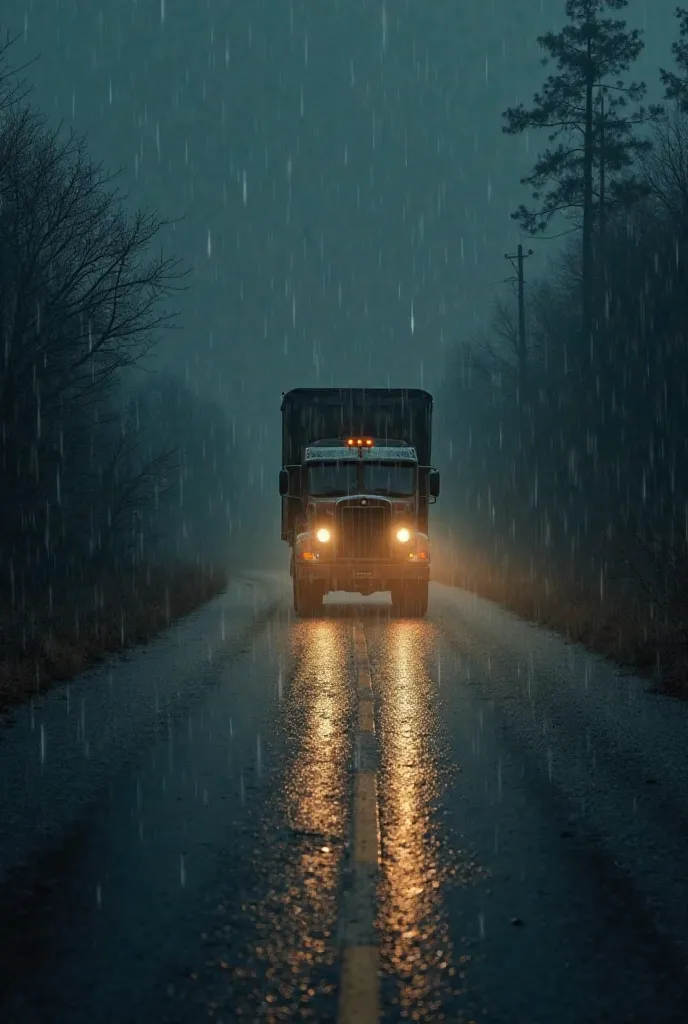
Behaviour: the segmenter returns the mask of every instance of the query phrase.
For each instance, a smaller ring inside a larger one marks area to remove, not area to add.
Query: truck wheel
[[[394,613],[402,617],[423,617],[427,614],[428,602],[428,592],[429,586],[427,581],[403,583],[392,589],[392,604]]]
[[[301,617],[312,617],[316,615],[321,611],[324,594],[322,589],[315,585],[299,579],[294,575],[293,582],[293,598],[294,610],[297,615]]]

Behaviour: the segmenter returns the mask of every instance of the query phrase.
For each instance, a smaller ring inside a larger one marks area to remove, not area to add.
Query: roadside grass
[[[146,565],[122,575],[107,575],[71,593],[42,593],[24,597],[20,607],[12,607],[8,600],[0,604],[0,712],[60,682],[68,680],[111,655],[149,641],[176,620],[188,614],[222,592],[227,586],[227,573],[217,568],[182,565]]]
[[[463,555],[432,569],[435,581],[462,588],[501,605],[525,620],[559,632],[570,642],[578,642],[622,667],[651,680],[657,690],[684,699],[688,699],[688,608],[660,608],[627,582],[611,582],[605,584],[604,590],[562,578],[538,576],[515,566],[501,566],[474,555]]]

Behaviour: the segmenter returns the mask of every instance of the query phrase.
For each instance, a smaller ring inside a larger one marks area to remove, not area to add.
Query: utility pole
[[[514,267],[514,258],[517,262],[516,264],[518,291],[518,339],[517,344],[519,403],[524,416],[526,403],[527,387],[527,370],[528,366],[525,317],[524,282],[523,262],[525,258],[533,255],[533,250],[529,248],[528,253],[524,255],[523,246],[519,243],[516,256],[504,254]]]

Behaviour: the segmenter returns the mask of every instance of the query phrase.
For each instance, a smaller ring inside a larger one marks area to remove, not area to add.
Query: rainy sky
[[[92,156],[122,169],[133,203],[157,207],[165,217],[183,217],[168,240],[191,268],[190,290],[181,297],[183,330],[158,353],[204,392],[227,402],[278,465],[279,398],[281,390],[300,385],[436,386],[446,351],[489,313],[489,303],[511,271],[503,257],[519,240],[508,213],[527,197],[517,180],[530,166],[537,141],[506,137],[501,131],[503,109],[522,98],[527,104],[544,78],[535,36],[562,23],[564,0],[4,0],[2,28],[21,35],[13,59],[40,58],[26,73],[34,88],[34,101],[51,117],[88,134]],[[646,29],[646,49],[637,71],[656,90],[656,65],[670,63],[669,46],[675,37],[674,0],[632,0],[626,14],[629,24]],[[550,243],[539,241],[528,271],[536,272]]]

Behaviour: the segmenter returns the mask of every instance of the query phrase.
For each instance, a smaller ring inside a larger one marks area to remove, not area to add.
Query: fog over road
[[[287,575],[262,574],[235,581],[222,596],[147,647],[55,690],[14,714],[0,731],[0,1020],[9,1024],[162,1021],[335,1021],[340,1001],[340,943],[353,855],[354,781],[359,760],[361,650],[365,649],[373,696],[380,851],[376,911],[379,946],[381,1022],[409,1019],[540,1024],[688,1021],[688,744],[688,706],[648,693],[649,685],[465,592],[433,584],[427,620],[393,619],[383,596],[361,602],[330,595],[323,618],[295,620]],[[357,1006],[360,1024],[376,1017],[368,995]]]

